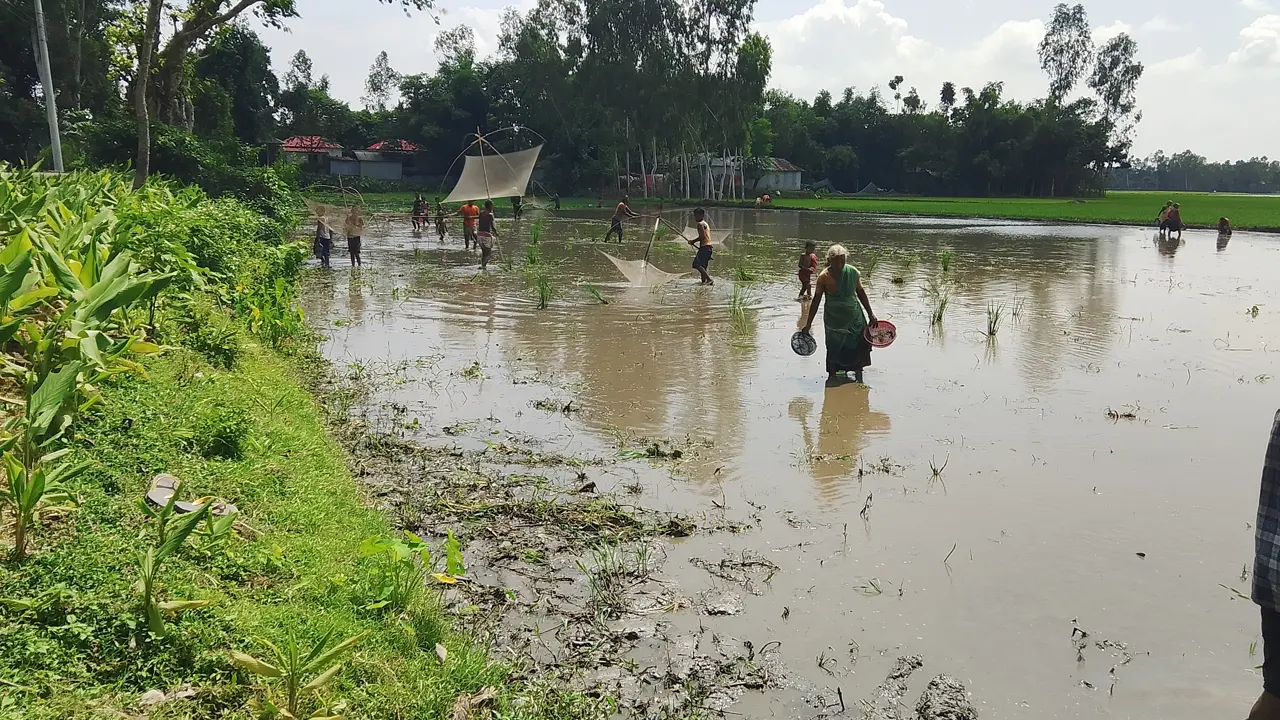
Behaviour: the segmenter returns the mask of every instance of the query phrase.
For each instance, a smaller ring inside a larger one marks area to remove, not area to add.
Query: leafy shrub
[[[227,406],[205,406],[197,414],[191,430],[191,441],[197,451],[206,458],[237,459],[242,455],[242,446],[250,430],[250,421],[246,412],[240,408]]]
[[[180,330],[179,344],[198,353],[215,366],[228,370],[234,367],[242,352],[238,332],[227,316],[206,302],[197,302],[193,300],[179,305],[176,321]]]

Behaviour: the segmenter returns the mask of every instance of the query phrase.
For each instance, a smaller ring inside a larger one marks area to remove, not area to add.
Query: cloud
[[[1240,47],[1229,55],[1228,63],[1252,66],[1280,66],[1280,15],[1265,15],[1256,19],[1239,33]]]
[[[370,2],[361,3],[359,13],[353,13],[347,2],[315,2],[303,4],[304,17],[292,22],[287,30],[261,28],[257,31],[272,50],[273,67],[282,78],[292,56],[301,48],[312,58],[315,76],[329,75],[333,94],[358,106],[370,65],[379,52],[386,50],[392,67],[402,74],[433,72],[439,63],[434,51],[435,38],[443,31],[465,24],[473,28],[478,56],[484,57],[497,52],[503,8],[451,7],[440,16],[438,25],[427,13],[406,14],[399,6]],[[521,11],[530,10],[535,0],[519,0],[511,5]]]
[[[1042,17],[982,17],[975,2],[967,27],[944,28],[931,37],[905,20],[907,0],[808,0],[812,5],[787,0],[776,6],[790,15],[756,23],[756,29],[769,37],[774,53],[771,86],[810,100],[823,88],[838,96],[845,87],[882,88],[898,73],[905,77],[904,92],[915,86],[931,108],[937,105],[938,90],[945,80],[977,89],[989,81],[1003,81],[1006,97],[1026,101],[1045,96],[1047,81],[1039,67],[1036,48],[1046,29]],[[1140,39],[1139,59],[1148,68],[1138,87],[1138,103],[1145,115],[1137,130],[1135,151],[1141,154],[1189,148],[1215,159],[1280,154],[1280,136],[1273,131],[1274,119],[1280,112],[1280,95],[1263,91],[1280,81],[1280,15],[1267,12],[1236,33],[1199,34],[1192,53],[1166,41],[1168,33],[1183,30],[1159,15],[1144,21],[1124,17],[1092,31],[1100,41],[1126,31]],[[399,8],[365,0],[357,13],[351,12],[350,0],[310,0],[303,9],[305,16],[290,23],[292,32],[262,29],[278,74],[283,75],[295,50],[306,49],[318,74],[329,74],[335,95],[358,105],[369,66],[379,51],[386,50],[393,67],[402,73],[431,72],[438,66],[433,46],[438,33],[463,23],[473,27],[482,57],[496,52],[503,9],[451,5],[439,24],[423,13],[406,16]],[[537,0],[513,0],[520,11],[530,9]],[[1264,8],[1263,0],[1243,0],[1246,7]],[[493,0],[457,0],[481,4]]]
[[[1133,34],[1133,26],[1118,20],[1109,25],[1094,28],[1091,33],[1093,39],[1096,45],[1100,46],[1115,37],[1121,34]]]
[[[1184,32],[1189,28],[1186,25],[1172,22],[1162,16],[1158,15],[1140,25],[1137,31],[1144,36],[1162,36],[1159,38],[1154,38],[1157,42],[1162,41],[1162,37],[1166,36],[1170,33],[1179,33]]]
[[[910,33],[907,21],[892,14],[881,0],[824,0],[804,11],[778,22],[758,23],[758,29],[769,37],[774,52],[773,85],[805,98],[813,98],[819,90],[827,89],[838,95],[844,87],[855,87],[865,91],[885,84],[898,73],[906,78],[905,88],[917,87],[926,99],[934,97],[944,81],[978,87],[990,80],[1006,80],[1007,88],[1029,93],[1039,82],[1035,47],[1045,31],[1042,21],[1007,21],[969,47],[951,51]]]

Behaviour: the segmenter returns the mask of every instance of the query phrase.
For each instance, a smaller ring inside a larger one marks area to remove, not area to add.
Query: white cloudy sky
[[[758,0],[755,27],[770,38],[774,51],[773,86],[810,99],[823,87],[838,95],[845,86],[867,89],[901,73],[932,105],[944,80],[977,88],[989,80],[1004,80],[1007,94],[1024,100],[1044,94],[1045,83],[1034,51],[1055,0]],[[1137,134],[1135,151],[1142,156],[1161,148],[1169,153],[1189,148],[1214,160],[1280,155],[1280,91],[1280,0],[1085,0],[1098,39],[1126,30],[1136,38],[1147,71],[1139,86],[1139,105],[1145,115]],[[529,8],[534,0],[438,0],[445,11],[438,26],[425,15],[407,17],[398,9],[368,0],[305,0],[299,3],[303,16],[290,22],[288,31],[263,30],[277,70],[282,76],[294,51],[305,48],[319,73],[329,74],[336,95],[357,105],[369,66],[378,52],[386,50],[393,66],[402,73],[434,70],[433,43],[439,31],[464,23],[474,27],[480,54],[494,53],[503,7]]]

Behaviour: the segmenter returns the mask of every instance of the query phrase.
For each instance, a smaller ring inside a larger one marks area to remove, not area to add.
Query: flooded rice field
[[[1224,245],[1211,234],[1186,232],[1182,244],[1157,242],[1151,230],[802,213],[711,211],[712,227],[732,231],[711,264],[715,287],[698,287],[694,273],[654,287],[633,287],[609,257],[638,261],[651,241],[653,221],[629,224],[624,244],[604,243],[605,216],[567,213],[543,219],[535,273],[526,268],[532,218],[509,222],[492,266],[482,274],[454,228],[444,243],[394,222],[365,238],[364,270],[316,271],[305,303],[339,375],[370,381],[355,413],[419,446],[481,455],[515,451],[575,459],[558,480],[629,506],[688,519],[701,529],[631,546],[647,569],[623,588],[635,595],[601,616],[649,651],[630,666],[671,665],[672,647],[734,643],[744,668],[698,706],[753,717],[856,716],[899,657],[920,654],[925,665],[903,702],[912,705],[929,677],[944,672],[963,682],[982,718],[1199,718],[1243,715],[1260,688],[1257,608],[1235,592],[1248,593],[1258,482],[1280,374],[1280,239],[1239,233]],[[794,271],[804,240],[847,245],[877,314],[899,328],[893,347],[874,351],[864,385],[826,385],[821,332],[816,355],[797,358],[787,342],[802,317]],[[540,583],[599,611],[595,568],[618,560],[578,546],[577,560],[542,570],[535,550],[505,547],[520,563],[475,575],[524,597],[522,620],[538,615]],[[670,234],[654,241],[649,261],[665,273],[688,273],[692,249]],[[557,647],[528,643],[544,662],[563,662],[574,642],[561,636]],[[611,692],[626,684],[594,658],[596,681]],[[941,296],[949,300],[938,326],[930,323]],[[467,550],[505,542],[497,531]],[[668,213],[674,227],[692,224],[682,213]],[[992,313],[1001,315],[995,337],[986,334]],[[538,285],[550,302],[539,310]]]

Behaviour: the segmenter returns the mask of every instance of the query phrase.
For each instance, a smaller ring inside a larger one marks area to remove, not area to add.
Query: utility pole
[[[45,21],[41,0],[34,0],[37,42],[37,65],[41,78],[47,117],[55,172],[64,173],[63,159],[60,140],[56,100],[49,61]]]

